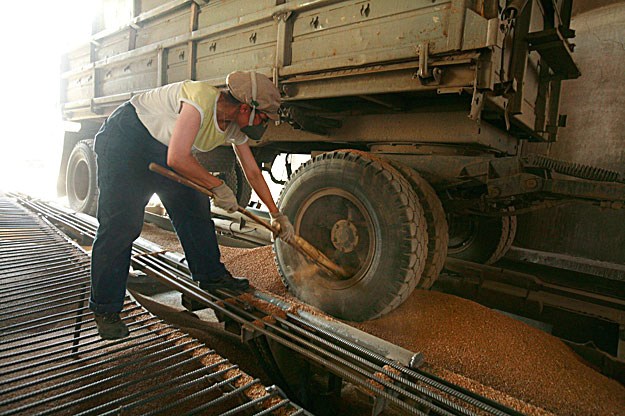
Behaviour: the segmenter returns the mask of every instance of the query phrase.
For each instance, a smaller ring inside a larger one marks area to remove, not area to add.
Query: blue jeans
[[[209,281],[220,276],[227,271],[221,260],[213,222],[210,216],[210,202],[207,196],[148,170],[149,163],[154,162],[166,167],[167,147],[153,138],[137,116],[134,107],[127,102],[116,109],[103,124],[96,136],[95,151],[97,155],[99,196],[97,214],[99,225],[93,245],[91,264],[91,294],[89,304],[90,309],[99,313],[115,313],[122,309],[129,269],[132,242],[141,234],[145,207],[154,193],[158,194],[168,212],[184,251],[193,279],[197,281]]]

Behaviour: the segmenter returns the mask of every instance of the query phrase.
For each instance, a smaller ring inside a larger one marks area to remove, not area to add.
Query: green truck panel
[[[62,100],[64,118],[75,121],[103,118],[134,93],[169,83],[189,79],[204,80],[216,86],[223,86],[226,75],[233,70],[252,69],[270,76],[283,91],[286,104],[304,109],[309,117],[330,117],[350,123],[349,117],[368,114],[463,111],[476,123],[487,122],[499,130],[500,141],[509,142],[509,137],[542,141],[555,140],[559,116],[557,111],[560,83],[565,76],[548,67],[544,46],[531,44],[524,38],[555,28],[560,35],[561,42],[551,42],[552,54],[569,48],[566,38],[571,37],[567,22],[557,13],[550,16],[542,7],[542,0],[520,1],[516,14],[499,13],[507,4],[493,0],[441,0],[369,1],[358,0],[268,1],[210,1],[173,0],[134,3],[134,18],[120,27],[98,28],[90,43],[66,54],[63,61]],[[457,143],[451,126],[439,136],[440,143]],[[292,132],[290,141],[309,141],[308,136]],[[383,134],[378,141],[394,141],[395,137]],[[473,144],[482,147],[484,140],[474,136]],[[336,130],[343,142],[348,132]],[[130,2],[118,1],[118,7],[126,7]],[[511,147],[495,148],[507,154]],[[115,1],[106,1],[107,7],[115,7]],[[405,132],[398,137],[410,136]]]

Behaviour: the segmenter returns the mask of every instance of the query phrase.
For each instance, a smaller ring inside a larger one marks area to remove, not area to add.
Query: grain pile
[[[625,415],[625,387],[590,368],[560,340],[525,324],[468,300],[433,291],[416,290],[407,301],[392,313],[377,320],[350,324],[362,330],[410,350],[422,352],[428,362],[439,368],[446,378],[455,372],[458,384],[479,389],[481,393],[505,402],[529,414],[546,414],[530,406],[525,407],[510,397],[497,396],[495,390],[520,399],[528,404],[534,405],[560,415]],[[276,269],[271,248],[241,249],[222,247],[222,259],[233,275],[249,277],[254,286],[293,300],[286,292]]]
[[[144,223],[141,235],[144,238],[160,246],[164,249],[173,252],[177,252],[182,253],[182,249],[178,239],[174,232],[167,231],[160,228],[153,224],[148,223]]]
[[[615,381],[603,376],[589,367],[561,341],[532,327],[470,301],[442,293],[417,290],[397,310],[379,320],[350,324],[360,329],[415,352],[422,352],[428,363],[433,366],[430,370],[449,380],[528,414],[589,415],[625,415],[625,388]],[[275,265],[271,246],[254,249],[221,248],[222,260],[234,275],[249,277],[254,286],[294,301],[283,285]]]
[[[375,321],[354,325],[361,329],[414,351],[422,351],[428,361],[529,402],[560,414],[622,414],[625,409],[625,388],[613,380],[607,378],[590,368],[560,340],[514,319],[467,300],[437,292],[429,292],[418,290],[413,293],[407,301],[392,313]]]
[[[227,247],[220,247],[222,256],[222,260],[228,269],[234,276],[247,277],[251,279],[254,286],[283,297],[290,297],[292,301],[294,298],[289,295],[278,273],[271,246],[267,246],[254,249],[243,249]]]

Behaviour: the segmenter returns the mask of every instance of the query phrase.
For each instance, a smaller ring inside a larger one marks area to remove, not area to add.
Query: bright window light
[[[30,3],[18,2],[3,2],[0,7],[2,11],[2,22],[0,32],[4,41],[1,70],[3,83],[3,99],[0,103],[0,115],[2,122],[2,134],[0,138],[0,191],[18,191],[46,199],[56,199],[56,182],[62,149],[64,128],[59,105],[60,81],[60,58],[62,53],[88,41],[92,28],[92,23],[99,2],[95,0],[79,0],[45,1],[38,0]]]

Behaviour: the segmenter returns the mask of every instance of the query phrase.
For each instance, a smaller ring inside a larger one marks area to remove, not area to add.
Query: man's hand
[[[271,220],[271,226],[279,226],[279,232],[278,237],[284,241],[288,243],[293,239],[294,233],[294,229],[288,218],[280,212],[270,212]]]
[[[214,205],[225,210],[229,213],[237,212],[239,206],[236,197],[231,189],[224,183],[216,187],[209,189],[214,195]]]

